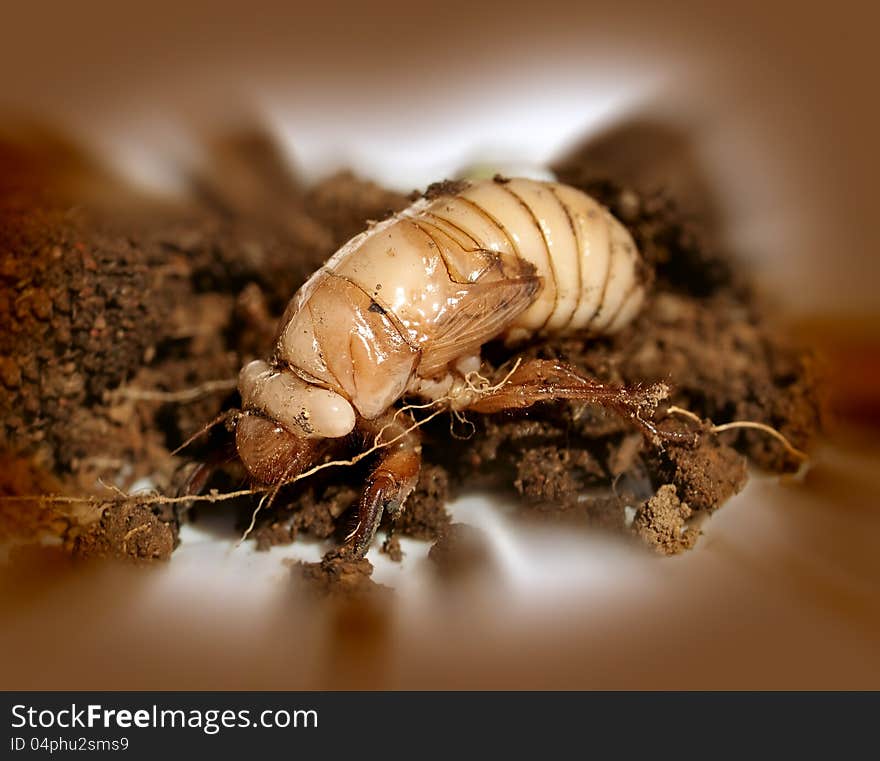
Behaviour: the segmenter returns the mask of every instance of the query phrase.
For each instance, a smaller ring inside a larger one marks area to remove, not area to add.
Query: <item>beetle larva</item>
[[[559,362],[532,360],[517,367],[500,385],[476,387],[468,377],[480,368],[480,347],[498,336],[512,342],[528,336],[582,330],[605,334],[619,330],[636,315],[644,299],[646,270],[629,232],[603,207],[579,190],[559,184],[521,179],[495,179],[447,187],[359,235],[343,246],[294,296],[281,320],[271,361],[254,360],[242,370],[239,385],[244,409],[235,429],[239,456],[254,480],[270,485],[287,481],[317,462],[329,446],[356,431],[366,438],[383,429],[395,443],[383,450],[362,496],[352,549],[360,555],[367,550],[384,511],[397,514],[414,486],[420,466],[420,448],[415,431],[406,431],[395,412],[394,404],[405,395],[438,401],[452,409],[485,412],[528,406],[543,399],[577,399],[607,405],[629,416],[656,435],[641,413],[654,409],[664,388],[626,389],[604,385]]]

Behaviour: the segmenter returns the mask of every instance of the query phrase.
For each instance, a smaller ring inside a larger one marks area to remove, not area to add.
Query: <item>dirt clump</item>
[[[392,561],[397,563],[402,562],[405,555],[400,544],[400,540],[398,536],[392,534],[386,537],[386,538],[382,545],[381,551],[389,557]]]
[[[634,516],[632,528],[636,535],[661,554],[676,554],[686,549],[690,549],[696,542],[700,532],[687,523],[694,513],[688,505],[679,499],[674,484],[665,484],[650,498],[641,505]]]
[[[667,475],[670,484],[674,485],[680,498],[689,505],[690,509],[711,512],[741,490],[747,481],[747,459],[730,447],[721,443],[713,436],[704,434],[699,437],[697,445],[692,447],[680,446],[668,446],[660,456],[659,471]]]
[[[336,555],[326,557],[317,563],[294,562],[290,564],[292,572],[299,583],[312,595],[318,598],[345,599],[361,599],[386,594],[391,590],[371,580],[373,565],[365,558],[357,559]]]
[[[81,527],[72,538],[72,550],[75,555],[84,557],[109,558],[144,561],[169,559],[177,541],[177,528],[176,523],[162,520],[158,512],[136,502],[125,502],[121,504],[107,503],[101,510],[100,518],[92,524]]]
[[[421,198],[431,201],[444,196],[450,195],[454,195],[468,188],[469,182],[462,180],[451,180],[447,179],[430,184],[423,193],[414,192],[411,196],[414,200]]]

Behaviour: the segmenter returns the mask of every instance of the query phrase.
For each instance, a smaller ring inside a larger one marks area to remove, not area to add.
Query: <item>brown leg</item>
[[[176,497],[189,496],[194,496],[202,494],[209,481],[216,471],[236,459],[236,453],[233,445],[227,444],[211,452],[205,461],[191,463],[187,463],[176,471],[174,479],[178,484],[176,491]]]
[[[368,550],[382,518],[383,513],[387,511],[392,518],[396,518],[402,511],[405,501],[416,485],[421,464],[421,448],[416,431],[405,433],[407,419],[400,416],[393,423],[390,415],[378,421],[374,421],[367,433],[369,442],[373,442],[375,435],[384,427],[381,440],[388,441],[400,437],[396,442],[381,450],[381,459],[369,477],[360,501],[358,511],[358,525],[348,539],[347,547],[358,557],[363,557]]]
[[[659,444],[663,440],[681,440],[682,434],[659,430],[650,420],[659,403],[668,396],[668,387],[660,382],[647,386],[622,387],[604,384],[588,377],[561,361],[533,359],[521,364],[500,387],[488,390],[466,406],[467,410],[483,413],[492,413],[509,409],[526,408],[540,401],[564,399],[577,400],[609,407],[625,417],[632,419],[652,441]],[[684,435],[689,442],[691,435]]]

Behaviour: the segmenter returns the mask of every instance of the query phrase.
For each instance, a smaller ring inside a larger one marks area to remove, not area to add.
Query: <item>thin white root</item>
[[[370,448],[347,460],[335,460],[322,463],[292,478],[280,481],[273,489],[267,506],[270,506],[280,488],[289,485],[306,478],[323,469],[335,466],[352,466],[378,450],[392,445],[445,411],[444,406],[422,420],[418,421],[393,438],[386,442],[380,442],[381,435],[392,423],[387,424],[379,431],[373,444]],[[239,545],[246,539],[254,527],[257,516],[262,508],[268,494],[261,499],[253,513],[250,524],[239,541]],[[428,405],[412,405],[402,408],[399,412],[411,409],[418,409],[434,405],[445,400],[440,399]]]
[[[139,401],[182,402],[192,401],[217,392],[234,390],[237,386],[237,378],[208,381],[192,388],[169,392],[128,387],[123,387],[111,392],[111,398]]]
[[[769,425],[755,421],[742,420],[716,425],[710,421],[710,432],[717,434],[736,429],[751,429],[760,430],[778,440],[789,454],[803,461],[809,460],[809,455],[796,447],[780,432]],[[670,406],[667,410],[667,414],[679,415],[685,417],[702,425],[703,421],[700,417],[691,411],[677,406]]]
[[[262,496],[252,514],[250,523],[235,546],[238,547],[246,540],[254,528],[257,517],[263,506],[267,498],[274,495],[277,491],[270,492],[272,493],[267,492]]]
[[[689,410],[674,405],[669,407],[666,411],[667,415],[672,414],[686,417],[697,423],[702,425],[703,421],[698,415]]]
[[[397,410],[393,416],[391,421],[383,426],[379,431],[374,438],[373,447],[377,447],[382,446],[381,439],[386,430],[394,425],[397,419],[400,414],[414,410],[420,410],[427,409],[449,402],[451,397],[445,396],[427,403],[418,405],[413,404],[407,405]]]
[[[193,502],[220,502],[262,493],[268,491],[268,487],[258,487],[223,493],[211,492],[207,494],[172,497],[156,494],[128,494],[119,490],[123,496],[114,498],[95,496],[33,495],[0,496],[0,503],[7,502],[11,503],[34,502],[42,504],[86,504],[98,507],[114,501],[120,502],[131,501],[147,506],[157,504],[179,504]]]
[[[128,494],[115,487],[103,486],[115,492],[116,496],[111,499],[93,496],[34,495],[0,496],[0,502],[18,503],[35,502],[42,504],[87,504],[97,508],[109,501],[125,502],[134,501],[142,505],[195,503],[200,502],[215,503],[258,494],[264,495],[253,515],[251,523],[244,538],[252,531],[257,514],[270,494],[277,491],[281,488],[306,478],[321,470],[335,466],[354,465],[375,452],[392,445],[445,411],[442,407],[422,420],[416,422],[397,435],[386,442],[379,442],[348,460],[335,460],[322,463],[292,478],[282,481],[272,487],[258,487],[222,493],[212,492],[207,494],[172,497],[155,494]]]
[[[0,502],[36,502],[40,504],[84,504],[99,508],[110,502],[124,503],[131,500],[145,506],[161,504],[165,505],[220,502],[260,494],[261,498],[252,514],[250,523],[238,544],[245,541],[253,530],[260,510],[271,504],[280,489],[304,479],[323,469],[338,466],[352,466],[381,449],[391,446],[447,410],[452,397],[446,396],[428,403],[407,405],[396,411],[391,422],[382,427],[377,434],[371,447],[349,459],[328,461],[317,465],[289,479],[284,479],[274,486],[257,487],[223,493],[211,492],[207,494],[171,497],[158,494],[129,494],[116,487],[102,482],[102,486],[114,492],[114,498],[110,499],[97,496],[34,495],[26,496],[0,496]],[[195,388],[169,394],[128,389],[125,395],[130,398],[170,401],[187,401],[217,390],[228,390],[236,387],[233,380],[211,382]],[[466,379],[469,389],[480,394],[493,393],[505,385],[521,363],[519,357],[501,382],[492,386],[487,379],[477,373],[469,373]],[[394,424],[401,413],[440,407],[423,419],[416,421],[400,433],[387,441],[381,441],[386,430]],[[226,411],[198,432],[177,449],[175,453],[219,422],[229,417],[231,411]],[[471,378],[477,378],[479,385],[475,384]]]
[[[326,462],[318,465],[300,474],[293,478],[281,483],[284,485],[292,484],[309,476],[320,470],[333,466],[342,465],[355,465],[363,459],[380,449],[385,448],[393,444],[402,439],[410,433],[425,424],[445,411],[445,408],[441,408],[422,420],[415,423],[396,436],[386,442],[376,443],[371,447],[348,460],[338,460]]]
[[[98,477],[97,482],[104,488],[114,492],[119,498],[126,499],[130,497],[117,486],[113,484],[109,484],[105,482],[102,478]]]
[[[453,410],[450,419],[449,433],[454,439],[461,441],[466,441],[471,439],[476,433],[476,426],[466,416],[461,410]],[[454,425],[456,421],[464,427],[467,433],[463,435],[458,433],[454,430]]]
[[[224,411],[217,415],[214,419],[198,430],[171,452],[172,456],[176,455],[184,449],[188,447],[191,443],[209,431],[216,425],[229,419],[237,414],[237,410],[233,409],[229,409]]]
[[[781,433],[777,430],[768,425],[754,421],[735,421],[726,424],[718,425],[713,425],[712,429],[714,433],[721,433],[727,430],[742,428],[749,428],[763,431],[768,434],[777,439],[790,454],[802,460],[809,460],[809,455],[796,447]]]
[[[480,374],[479,371],[472,371],[465,376],[465,382],[468,389],[479,394],[484,394],[493,393],[501,389],[509,380],[522,363],[522,357],[516,359],[515,363],[511,369],[500,382],[492,386],[489,380]],[[475,384],[473,379],[475,379],[479,382]]]

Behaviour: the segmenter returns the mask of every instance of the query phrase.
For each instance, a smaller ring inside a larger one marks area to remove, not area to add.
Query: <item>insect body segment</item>
[[[262,423],[247,423],[248,434],[239,437],[239,454],[252,475],[264,481],[279,481],[306,460],[316,440],[340,438],[356,430],[362,433],[382,420],[404,394],[448,400],[450,408],[463,409],[478,401],[461,381],[468,369],[478,369],[481,346],[499,336],[511,342],[537,334],[584,330],[608,334],[626,325],[638,312],[645,294],[642,261],[628,232],[608,211],[577,189],[554,183],[516,179],[475,182],[417,203],[347,242],[295,295],[282,319],[271,363],[254,362],[243,369],[239,383],[246,417],[257,416],[273,423],[272,444],[253,444]],[[365,552],[382,512],[377,495],[395,492],[394,503],[402,503],[413,482],[412,472],[397,480],[407,488],[392,488],[394,463],[417,462],[402,450],[383,465],[382,477],[370,483],[385,485],[369,489],[369,504],[362,504],[361,523],[368,523],[354,541],[358,552]],[[497,404],[522,407],[551,395],[556,375],[536,366],[525,374],[530,384],[518,397],[499,397]],[[582,397],[607,403],[596,391],[599,385],[592,381],[577,386]],[[626,406],[626,393],[614,395],[616,407]],[[565,397],[571,399],[571,383],[567,383]],[[278,462],[267,470],[265,459]]]

